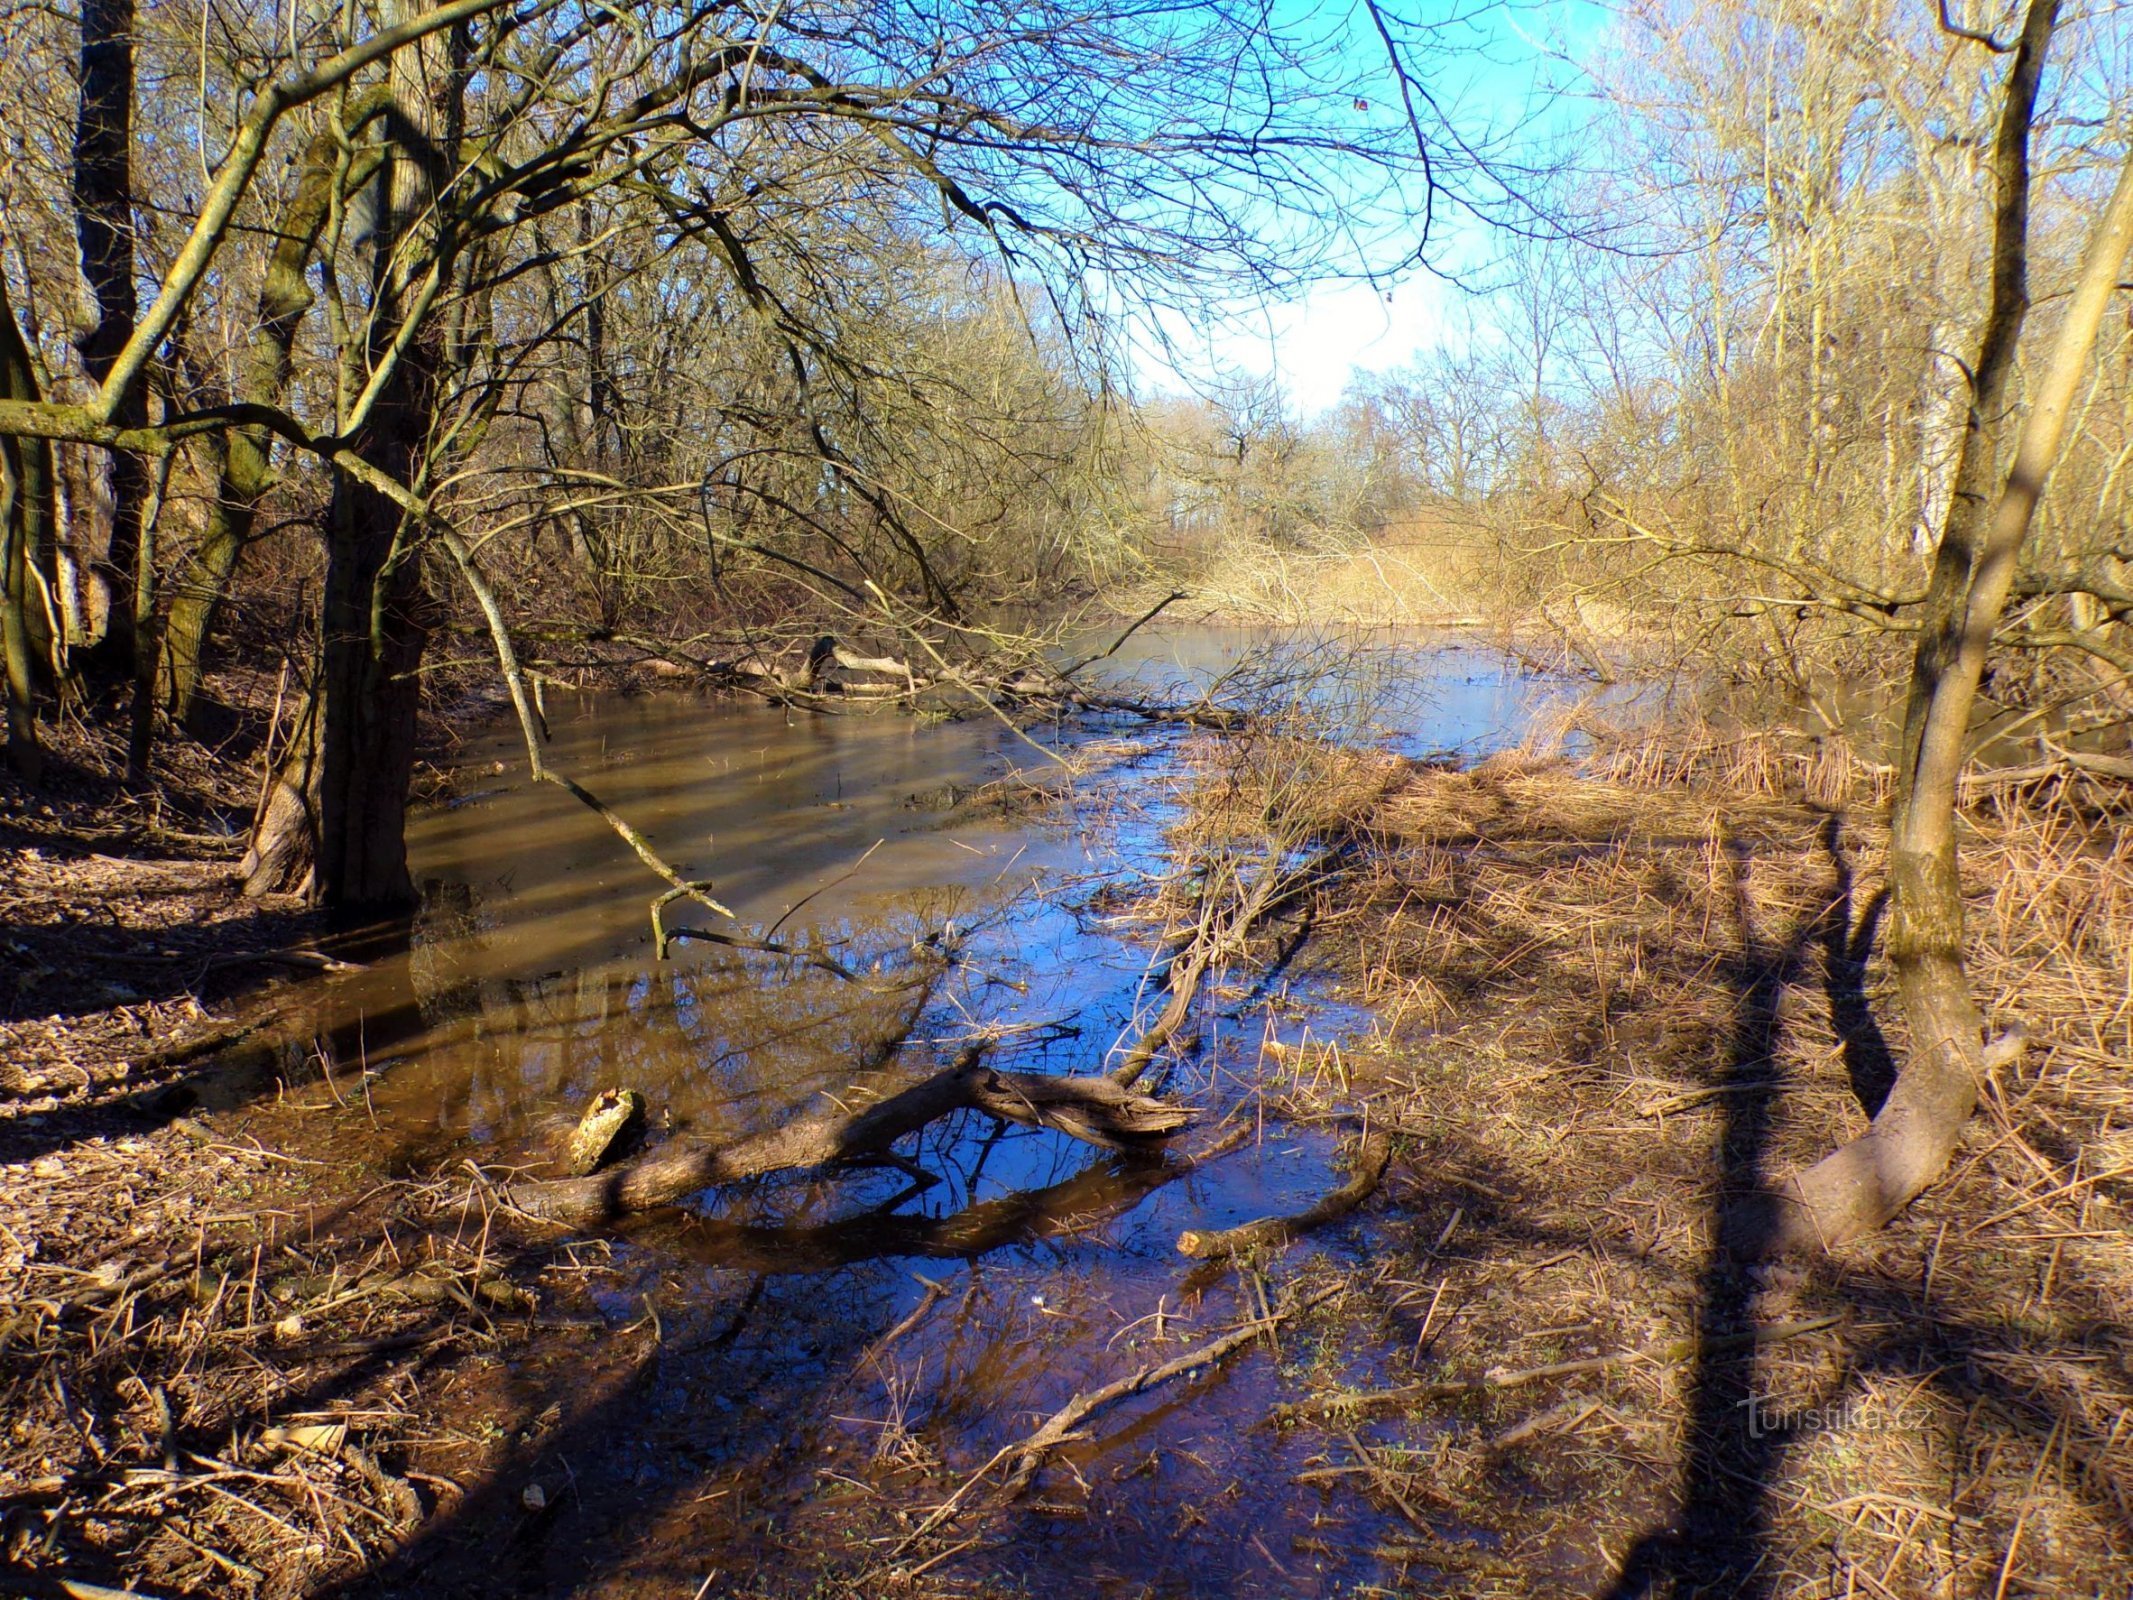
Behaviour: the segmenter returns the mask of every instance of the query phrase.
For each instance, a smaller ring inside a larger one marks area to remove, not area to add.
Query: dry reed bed
[[[2000,1021],[2022,1017],[2033,1045],[1993,1083],[1950,1177],[1882,1236],[1824,1262],[1738,1271],[1710,1249],[1718,1211],[1865,1127],[1860,1096],[1900,1058],[1901,1028],[1877,947],[1881,834],[1875,815],[1830,806],[1839,775],[1764,752],[1729,766],[1715,744],[1701,753],[1617,752],[1598,778],[1525,755],[1500,756],[1467,773],[1417,772],[1375,810],[1382,848],[1366,893],[1344,892],[1324,909],[1348,986],[1379,1018],[1369,1040],[1285,1057],[1295,1113],[1370,1116],[1410,1135],[1398,1207],[1379,1250],[1380,1328],[1412,1349],[1415,1379],[1444,1380],[1835,1313],[1841,1327],[1754,1350],[1678,1362],[1630,1361],[1473,1401],[1414,1403],[1371,1439],[1351,1434],[1327,1458],[1381,1503],[1420,1505],[1498,1534],[1490,1562],[1433,1564],[1461,1595],[1603,1590],[1625,1571],[1655,1592],[1730,1591],[1755,1566],[1748,1593],[1938,1595],[2099,1594],[2133,1562],[2133,1186],[2132,852],[2114,818],[2007,802],[1971,813],[1966,850],[1976,988]]]

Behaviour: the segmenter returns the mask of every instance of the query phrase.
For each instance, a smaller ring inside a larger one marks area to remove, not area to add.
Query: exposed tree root
[[[2027,1032],[2018,1025],[1980,1047],[1973,1026],[1918,1045],[1869,1129],[1789,1179],[1771,1203],[1745,1209],[1727,1218],[1726,1245],[1740,1255],[1809,1254],[1841,1245],[1881,1228],[1940,1176],[1976,1103],[1977,1085],[1993,1071],[2019,1057]],[[1954,962],[1952,975],[1935,975],[1944,1009],[1971,1008],[1962,966]]]
[[[710,1186],[779,1171],[816,1167],[886,1152],[897,1140],[957,1110],[976,1109],[1007,1121],[1051,1129],[1108,1148],[1135,1147],[1165,1138],[1189,1122],[1193,1110],[1134,1092],[1101,1076],[1059,1077],[990,1069],[971,1056],[855,1112],[837,1106],[801,1115],[780,1127],[720,1147],[676,1142],[620,1167],[587,1177],[514,1185],[511,1203],[530,1214],[571,1226],[594,1226],[625,1214],[669,1205]]]
[[[1348,1215],[1378,1190],[1389,1166],[1392,1152],[1391,1140],[1382,1133],[1372,1133],[1362,1142],[1350,1180],[1303,1211],[1287,1216],[1262,1218],[1226,1229],[1209,1231],[1187,1230],[1179,1235],[1176,1248],[1184,1255],[1205,1260],[1226,1259],[1278,1248],[1314,1229]]]

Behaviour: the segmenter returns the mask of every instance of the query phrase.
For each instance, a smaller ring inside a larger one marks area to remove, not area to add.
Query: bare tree
[[[1911,1045],[1899,1076],[1868,1131],[1796,1178],[1781,1231],[1786,1243],[1831,1245],[1880,1226],[1941,1174],[1975,1103],[1986,1052],[1966,970],[1955,806],[1980,678],[2014,586],[2018,560],[2062,447],[2066,426],[2107,308],[2133,248],[2133,158],[2128,159],[2091,237],[2070,304],[2024,411],[2011,404],[2010,377],[2028,314],[2029,139],[2039,81],[2058,16],[2058,0],[2031,0],[2014,53],[1993,164],[1998,195],[1991,312],[1984,330],[1949,514],[1940,539],[1911,681],[1891,826],[1889,952],[1901,989]],[[2001,440],[2014,432],[2012,463],[2001,471]]]

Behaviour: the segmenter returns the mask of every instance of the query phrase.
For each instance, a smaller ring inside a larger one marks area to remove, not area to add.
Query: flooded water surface
[[[660,886],[605,823],[559,788],[529,783],[516,728],[500,724],[462,750],[456,798],[415,816],[410,861],[425,898],[408,945],[322,993],[323,1020],[370,1070],[374,1113],[413,1143],[467,1139],[487,1154],[516,1148],[606,1086],[639,1088],[663,1128],[741,1133],[791,1112],[907,1021],[912,996],[896,986],[918,940],[947,933],[967,956],[927,1005],[912,1047],[940,1052],[982,1031],[1001,1034],[1000,1060],[1037,1070],[1096,1067],[1140,1009],[1151,954],[1146,934],[1109,913],[1165,867],[1163,827],[1173,816],[1178,734],[1132,723],[1015,729],[982,712],[943,722],[890,714],[829,716],[678,694],[549,696],[549,762],[596,793],[736,916],[730,923],[687,901],[666,909],[668,927],[750,932],[828,955],[874,981],[853,985],[784,961],[687,940],[656,961],[649,909]],[[1562,695],[1481,651],[1407,648],[1374,667],[1356,734],[1408,752],[1482,753],[1521,736],[1537,699]],[[1225,681],[1264,641],[1250,631],[1208,628],[1133,640],[1110,668],[1165,695]],[[1077,781],[1050,755],[1054,749],[1095,764]]]
[[[996,1063],[1034,1071],[1096,1071],[1161,1005],[1149,978],[1158,930],[1122,917],[1164,868],[1184,734],[1132,721],[1014,729],[980,710],[958,720],[816,715],[681,694],[549,696],[550,762],[604,799],[736,915],[730,923],[693,904],[669,908],[670,925],[769,935],[852,969],[853,983],[792,961],[689,940],[658,961],[647,907],[659,886],[601,820],[556,787],[530,785],[514,730],[501,727],[464,747],[454,799],[419,816],[410,843],[425,903],[404,946],[309,992],[325,1094],[362,1110],[397,1162],[543,1166],[561,1129],[603,1088],[634,1087],[648,1100],[655,1137],[725,1138],[779,1124],[884,1062],[915,1076],[983,1035]],[[1217,991],[1161,1092],[1253,1129],[1243,1147],[1184,1176],[1164,1157],[1123,1155],[966,1113],[933,1125],[896,1166],[734,1185],[623,1227],[609,1302],[618,1324],[657,1299],[667,1344],[625,1436],[572,1440],[570,1466],[582,1514],[546,1535],[528,1591],[570,1592],[568,1572],[619,1542],[644,1551],[639,1593],[691,1593],[707,1550],[742,1548],[761,1586],[764,1523],[818,1521],[897,1471],[953,1482],[1076,1393],[1235,1325],[1266,1290],[1233,1274],[1187,1274],[1176,1234],[1300,1208],[1339,1180],[1333,1134],[1268,1118],[1269,1042],[1330,1038],[1366,1024],[1315,992],[1306,964]],[[1107,1420],[1049,1478],[985,1570],[1019,1572],[1017,1593],[1342,1593],[1386,1569],[1371,1551],[1389,1528],[1364,1498],[1296,1488],[1310,1445],[1262,1423],[1282,1389],[1278,1364],[1255,1354],[1196,1375]],[[1486,652],[1401,642],[1347,688],[1354,736],[1407,751],[1477,753],[1515,741],[1559,688],[1527,679]],[[1233,680],[1259,640],[1243,632],[1203,629],[1137,637],[1104,670],[1178,693]],[[1363,1348],[1285,1351],[1375,1382],[1394,1353]],[[874,1344],[919,1308],[928,1312],[885,1356]],[[1020,1538],[1046,1554],[1025,1564],[1001,1554]],[[1297,694],[1332,694],[1299,668]],[[1050,749],[1083,764],[1070,782]]]

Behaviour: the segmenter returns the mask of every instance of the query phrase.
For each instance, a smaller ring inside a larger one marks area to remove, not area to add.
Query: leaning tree
[[[2031,184],[2030,141],[2039,85],[2060,11],[2059,0],[2030,0],[2019,37],[2008,44],[1977,34],[1970,42],[2010,55],[1991,167],[1996,195],[1989,304],[1977,347],[1957,465],[1921,614],[1899,749],[1890,828],[1888,954],[1897,979],[1910,1040],[1906,1059],[1867,1131],[1795,1177],[1786,1188],[1777,1233],[1783,1244],[1806,1247],[1833,1245],[1882,1226],[1944,1172],[1991,1059],[2020,1046],[2019,1028],[1987,1045],[1966,972],[1956,803],[1981,679],[2016,585],[2025,542],[2054,466],[2106,312],[2133,251],[2133,157],[2127,158],[2094,224],[2052,345],[2019,399],[2013,374],[2030,312]]]

